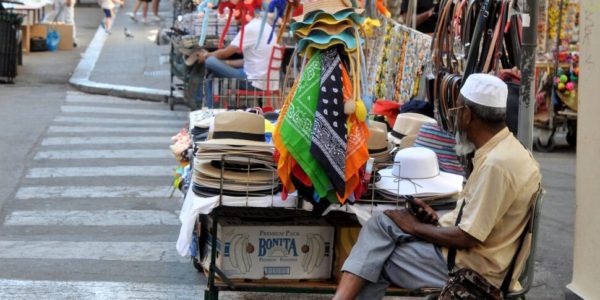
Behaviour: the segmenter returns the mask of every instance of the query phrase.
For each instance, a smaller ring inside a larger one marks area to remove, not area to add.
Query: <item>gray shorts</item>
[[[354,274],[368,281],[358,298],[363,299],[379,299],[383,297],[390,282],[400,287],[409,289],[426,288],[441,288],[446,283],[448,276],[447,264],[440,248],[432,244],[419,240],[413,236],[405,233],[387,216],[381,214],[372,217],[362,229],[357,242],[343,266],[342,271]]]

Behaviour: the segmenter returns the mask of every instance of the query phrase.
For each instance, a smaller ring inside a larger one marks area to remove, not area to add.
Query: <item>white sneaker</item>
[[[143,18],[142,21],[142,23],[148,23],[148,19],[147,18]]]
[[[136,16],[131,12],[126,14],[131,18],[129,19],[133,20],[131,21],[138,22],[138,20]]]
[[[162,19],[158,16],[152,16],[152,20],[155,21],[160,22]]]

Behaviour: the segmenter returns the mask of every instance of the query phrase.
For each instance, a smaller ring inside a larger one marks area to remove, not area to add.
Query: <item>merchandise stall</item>
[[[433,38],[411,29],[387,17],[379,1],[366,1],[362,7],[357,1],[303,1],[303,13],[295,17],[289,26],[296,45],[295,51],[286,67],[278,66],[283,79],[276,94],[241,93],[224,80],[214,82],[214,97],[220,108],[202,109],[190,113],[189,127],[173,137],[172,151],[180,163],[174,184],[184,195],[180,217],[182,225],[176,249],[183,256],[189,256],[197,269],[208,276],[205,299],[217,299],[221,290],[303,293],[333,293],[341,274],[341,268],[357,239],[361,226],[373,216],[390,209],[409,207],[413,197],[418,197],[440,212],[453,209],[465,179],[465,168],[454,151],[453,122],[448,113],[455,105],[462,78],[474,72],[492,72],[519,66],[520,20],[511,1],[475,2],[472,6],[466,1],[441,1],[440,6],[440,22]],[[394,103],[406,111],[382,119],[388,124],[376,121],[376,109],[382,103]],[[435,293],[437,289],[409,290],[391,287],[387,294],[419,296]],[[301,1],[282,1],[284,26]],[[435,114],[433,119],[419,112],[415,101],[433,103]],[[482,10],[492,16],[488,23]]]
[[[534,145],[538,151],[550,152],[554,149],[555,143],[554,138],[557,131],[565,131],[567,143],[572,146],[576,145],[577,114],[579,67],[579,0],[548,0],[540,2],[540,21],[538,27],[538,52],[536,64],[536,106],[535,123],[539,136]]]

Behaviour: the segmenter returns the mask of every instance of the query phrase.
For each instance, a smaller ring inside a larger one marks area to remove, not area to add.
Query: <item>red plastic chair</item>
[[[276,96],[280,96],[281,92],[278,90],[270,91],[271,77],[274,72],[280,72],[281,70],[285,52],[285,48],[279,45],[275,45],[272,49],[272,52],[269,61],[269,65],[266,80],[266,90],[243,90],[239,89],[235,91],[237,98],[237,105],[239,108],[240,100],[240,96],[247,97],[266,98],[266,104],[263,108],[263,112],[269,112],[274,110],[272,105],[271,98]]]

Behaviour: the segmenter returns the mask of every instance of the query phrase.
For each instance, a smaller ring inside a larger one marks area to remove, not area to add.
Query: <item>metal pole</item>
[[[535,104],[535,100],[534,81],[536,56],[537,36],[538,8],[538,0],[521,0],[520,3],[522,13],[523,25],[522,58],[521,65],[521,80],[519,105],[518,126],[518,140],[528,149],[532,150],[533,138],[533,120]]]

